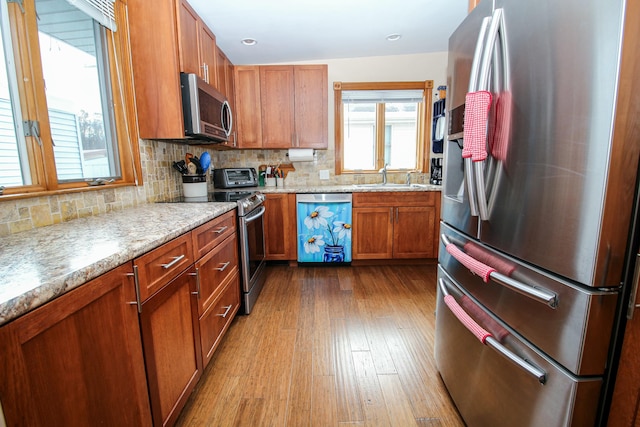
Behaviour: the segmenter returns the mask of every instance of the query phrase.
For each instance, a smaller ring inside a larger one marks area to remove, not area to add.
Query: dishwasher
[[[296,199],[297,227],[297,262],[302,263],[336,263],[345,264],[351,262],[352,193],[331,193],[329,194],[297,194]]]

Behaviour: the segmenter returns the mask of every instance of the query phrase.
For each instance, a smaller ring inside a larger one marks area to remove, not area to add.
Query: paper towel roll
[[[288,152],[289,161],[298,161],[296,162],[305,161],[314,161],[314,149],[289,149]]]

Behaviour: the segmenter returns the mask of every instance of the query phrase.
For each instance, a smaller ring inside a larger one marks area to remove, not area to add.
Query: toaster
[[[213,170],[213,182],[215,188],[231,188],[250,187],[258,185],[258,177],[255,168],[222,168]]]

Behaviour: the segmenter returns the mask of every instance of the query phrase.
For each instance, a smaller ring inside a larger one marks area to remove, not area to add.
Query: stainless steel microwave
[[[185,136],[190,144],[208,144],[227,141],[232,129],[232,112],[226,97],[195,74],[189,73],[181,73],[181,83]]]

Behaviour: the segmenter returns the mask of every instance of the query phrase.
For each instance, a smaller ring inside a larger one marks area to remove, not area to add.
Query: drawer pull
[[[216,316],[220,316],[221,317],[226,318],[227,315],[233,306],[234,305],[227,305],[229,306],[224,306],[222,307],[226,309],[224,313],[225,314],[216,314]]]
[[[230,265],[230,262],[226,262],[224,263],[223,263],[221,267],[215,268],[214,269],[214,270],[223,271]]]
[[[216,230],[213,230],[211,231],[217,234],[221,234],[222,233],[230,227],[226,226],[222,226]]]
[[[185,256],[184,254],[177,257],[173,257],[174,259],[170,262],[166,264],[162,264],[162,267],[165,269],[169,269],[179,262],[180,261],[185,258]]]

